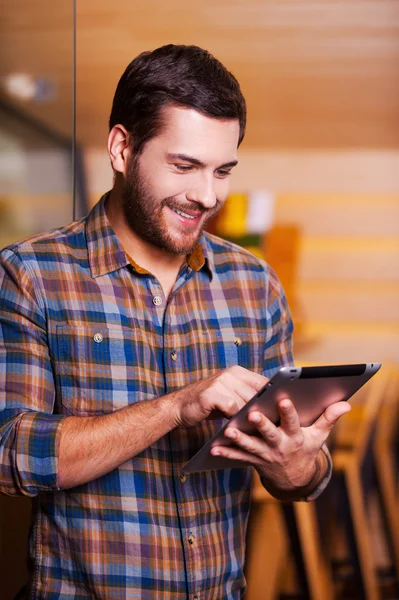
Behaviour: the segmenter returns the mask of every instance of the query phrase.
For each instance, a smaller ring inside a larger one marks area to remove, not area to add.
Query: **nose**
[[[215,191],[213,177],[208,177],[202,173],[202,176],[198,178],[196,184],[191,186],[186,192],[186,197],[188,201],[195,202],[199,204],[204,208],[209,209],[213,208],[217,202],[216,192]]]

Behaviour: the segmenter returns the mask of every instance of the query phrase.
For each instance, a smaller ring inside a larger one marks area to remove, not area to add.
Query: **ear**
[[[129,134],[123,125],[115,125],[111,130],[108,137],[108,152],[112,167],[115,172],[119,172],[125,174],[127,164],[130,153]]]

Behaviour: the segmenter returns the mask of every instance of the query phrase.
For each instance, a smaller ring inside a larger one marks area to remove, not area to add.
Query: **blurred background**
[[[139,53],[167,43],[197,44],[214,53],[239,80],[248,104],[248,128],[232,180],[232,193],[211,231],[245,246],[271,263],[283,281],[296,325],[295,352],[296,364],[368,362],[386,362],[374,385],[360,396],[347,429],[338,431],[335,442],[335,481],[326,497],[333,507],[319,504],[283,507],[265,495],[254,481],[254,505],[249,530],[247,600],[282,598],[398,598],[399,548],[397,477],[397,417],[398,385],[395,365],[399,364],[399,2],[395,0],[204,0],[200,3],[120,0],[76,0],[76,22],[73,0],[5,1],[0,30],[0,247],[83,216],[113,182],[106,150],[107,122],[115,87],[126,65]],[[0,497],[1,598],[12,598],[25,579],[24,561],[29,502]],[[329,523],[343,521],[342,535],[333,543],[321,516]]]

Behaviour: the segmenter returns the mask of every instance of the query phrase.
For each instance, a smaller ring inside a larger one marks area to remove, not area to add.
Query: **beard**
[[[140,173],[138,157],[132,157],[129,163],[126,174],[122,195],[122,204],[125,220],[131,230],[143,240],[171,254],[178,255],[189,255],[198,242],[209,220],[214,217],[221,207],[219,200],[213,209],[202,208],[199,203],[182,203],[172,196],[159,201],[151,193],[149,187]],[[183,224],[178,232],[173,233],[167,223],[164,214],[164,207],[175,208],[186,212],[194,209],[197,213],[200,209],[203,214],[198,229],[191,231],[185,231]]]

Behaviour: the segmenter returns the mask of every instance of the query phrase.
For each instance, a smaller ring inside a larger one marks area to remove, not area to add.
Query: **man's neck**
[[[105,206],[106,214],[111,226],[128,256],[131,257],[138,266],[156,276],[162,285],[170,290],[173,286],[181,266],[187,258],[184,256],[171,254],[146,242],[140,238],[130,229],[125,220],[121,206],[121,202],[114,188],[108,198]]]

